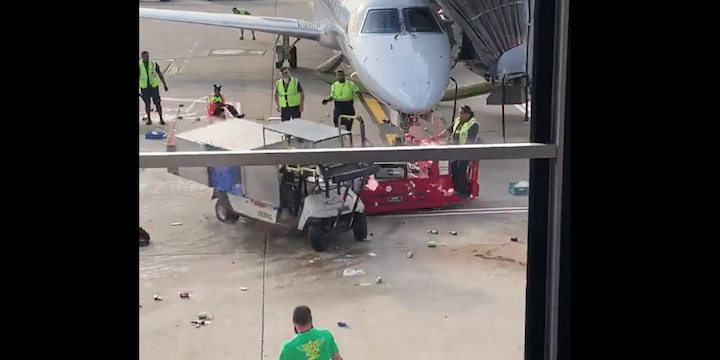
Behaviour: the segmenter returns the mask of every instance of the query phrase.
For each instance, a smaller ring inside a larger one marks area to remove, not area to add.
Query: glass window
[[[406,28],[409,32],[441,32],[440,27],[436,20],[433,16],[430,9],[426,7],[420,7],[416,8],[407,8],[403,9],[403,15]]]
[[[362,28],[362,33],[399,33],[401,28],[400,25],[399,14],[397,9],[378,9],[376,10],[369,10]]]

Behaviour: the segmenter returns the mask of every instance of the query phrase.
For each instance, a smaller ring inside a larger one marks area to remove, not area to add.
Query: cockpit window
[[[426,7],[415,7],[413,8],[407,8],[403,9],[403,17],[407,31],[412,32],[441,32],[439,25],[433,16],[430,9]]]
[[[399,33],[401,29],[400,24],[398,9],[377,9],[375,10],[369,10],[362,28],[362,33]]]

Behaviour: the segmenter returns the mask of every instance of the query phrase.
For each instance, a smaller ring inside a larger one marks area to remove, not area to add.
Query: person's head
[[[237,8],[235,7],[233,7],[232,12],[237,14],[239,12]]]
[[[474,115],[470,107],[466,105],[462,106],[461,106],[459,115],[461,120],[464,121],[466,121],[473,117]]]
[[[141,55],[143,62],[148,62],[149,60],[149,53],[147,51],[143,51],[141,54]]]
[[[298,306],[294,309],[293,314],[293,322],[296,332],[306,331],[312,327],[312,317],[310,308],[306,306],[302,305],[303,306]]]
[[[214,84],[213,83],[214,91],[215,96],[220,96],[221,87],[223,86],[218,86]]]
[[[341,83],[345,81],[345,74],[343,70],[338,70],[337,73],[338,81],[342,82]]]
[[[282,67],[280,70],[281,75],[284,80],[288,80],[290,77],[290,72],[288,67]]]

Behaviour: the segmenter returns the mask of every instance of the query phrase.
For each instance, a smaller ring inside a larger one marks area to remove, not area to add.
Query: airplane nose
[[[445,35],[434,36],[425,34],[418,36],[408,36],[398,39],[391,37],[387,40],[363,44],[358,57],[360,64],[367,70],[368,83],[372,84],[378,98],[383,99],[394,109],[404,113],[425,113],[431,110],[439,103],[449,82],[451,64],[449,44]]]
[[[399,67],[395,76],[389,77],[388,81],[396,83],[387,85],[395,90],[395,104],[400,111],[408,113],[425,113],[433,109],[440,101],[449,81],[450,69],[450,59],[444,59],[440,56],[442,47],[431,47],[418,52],[417,48],[407,52],[398,62]]]
[[[427,60],[420,57],[416,57],[412,59],[407,59],[408,66],[405,70],[403,75],[395,80],[394,88],[397,89],[396,98],[397,105],[403,112],[412,113],[425,113],[431,110],[440,101],[449,80],[449,73],[445,74],[441,67],[433,69],[434,71],[430,71]]]

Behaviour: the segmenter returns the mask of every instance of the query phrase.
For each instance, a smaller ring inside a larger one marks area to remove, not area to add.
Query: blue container
[[[150,132],[146,132],[145,137],[147,139],[162,139],[166,137],[166,135],[164,132],[160,131],[148,131]]]
[[[208,186],[236,195],[243,195],[242,187],[240,183],[240,166],[212,166],[208,168],[209,182]]]

